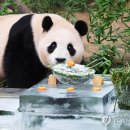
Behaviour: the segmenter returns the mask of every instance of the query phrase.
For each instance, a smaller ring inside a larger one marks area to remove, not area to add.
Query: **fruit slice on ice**
[[[67,88],[67,92],[74,92],[75,90],[76,89],[72,87],[68,87],[70,88]]]
[[[44,86],[41,86],[36,89],[41,92],[42,91],[46,91],[48,89]]]

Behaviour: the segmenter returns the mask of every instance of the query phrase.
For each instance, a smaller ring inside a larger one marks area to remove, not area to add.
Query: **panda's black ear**
[[[52,20],[50,16],[45,16],[42,22],[42,26],[45,31],[49,31],[53,24]]]
[[[86,35],[88,31],[88,27],[86,23],[87,22],[85,22],[81,20],[80,20],[76,22],[75,27],[78,32],[79,32],[80,36],[82,36]]]

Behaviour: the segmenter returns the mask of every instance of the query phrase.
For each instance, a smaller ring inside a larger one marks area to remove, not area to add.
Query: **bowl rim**
[[[56,71],[52,70],[53,74],[55,74],[59,76],[64,76],[70,78],[85,78],[89,76],[91,76],[95,74],[95,70],[94,69],[90,69],[92,70],[91,73],[85,74],[87,75],[82,76],[78,75],[80,76],[76,75],[67,75],[63,73],[60,73]]]

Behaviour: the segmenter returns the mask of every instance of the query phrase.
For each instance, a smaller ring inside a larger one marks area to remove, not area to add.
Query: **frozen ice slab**
[[[0,98],[0,112],[1,110],[5,111],[9,111],[14,112],[18,110],[19,104],[19,99],[17,98],[8,98],[4,97],[6,98]]]
[[[0,130],[21,130],[21,114],[17,112],[13,115],[6,115],[0,116]]]
[[[98,119],[90,118],[52,118],[46,117],[46,119],[43,115],[34,113],[25,112],[24,114],[23,112],[23,119],[22,130],[97,130],[95,129],[100,130],[106,130],[106,127],[102,124],[100,119],[96,118]]]
[[[18,110],[19,104],[19,94],[20,96],[22,92],[26,90],[25,89],[15,88],[0,88],[0,112],[1,110],[5,111],[9,111],[14,112]],[[1,112],[0,114],[1,116]]]
[[[21,130],[21,113],[20,113],[17,111],[19,107],[19,95],[24,91],[23,89],[11,88],[0,88],[0,130]]]
[[[124,110],[122,110],[118,112],[113,114],[114,115],[108,115],[106,122],[107,128],[107,130],[130,130],[130,111]]]
[[[109,77],[106,77],[105,80],[104,85],[101,87],[103,88],[102,91],[98,92],[93,92],[92,90],[92,86],[93,86],[91,82],[88,84],[87,83],[82,85],[83,86],[74,86],[75,88],[75,92],[69,93],[66,90],[67,87],[71,87],[73,86],[66,85],[59,83],[56,87],[52,87],[47,84],[47,79],[46,79],[42,81],[38,84],[27,90],[20,96],[20,106],[19,110],[22,112],[36,112],[41,113],[44,115],[59,115],[57,114],[71,115],[75,114],[79,115],[86,115],[93,116],[105,114],[113,111],[114,110],[115,100],[115,94],[112,82],[110,81]],[[46,86],[47,88],[47,90],[43,92],[39,92],[36,88],[40,86]]]

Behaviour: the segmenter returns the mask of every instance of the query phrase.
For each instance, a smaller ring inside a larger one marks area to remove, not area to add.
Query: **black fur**
[[[47,50],[49,54],[53,53],[53,52],[56,48],[57,47],[57,43],[55,41],[53,42],[48,46]]]
[[[76,52],[76,51],[71,43],[69,43],[67,47],[67,49],[72,57],[73,56],[74,56]]]
[[[26,15],[16,22],[12,27],[9,34],[9,37],[5,52],[4,57],[4,61],[3,65],[4,69],[5,77],[7,81],[8,85],[8,87],[19,88],[26,88],[30,87],[38,82],[43,78],[47,76],[48,69],[43,66],[40,61],[36,53],[35,48],[35,44],[34,46],[32,31],[30,23],[33,15]]]
[[[42,26],[45,31],[49,31],[53,24],[52,20],[49,16],[45,16],[47,17],[44,17],[42,24]]]
[[[75,27],[78,32],[79,32],[80,36],[82,36],[86,35],[88,31],[88,27],[86,23],[84,21],[80,20],[76,22]]]

